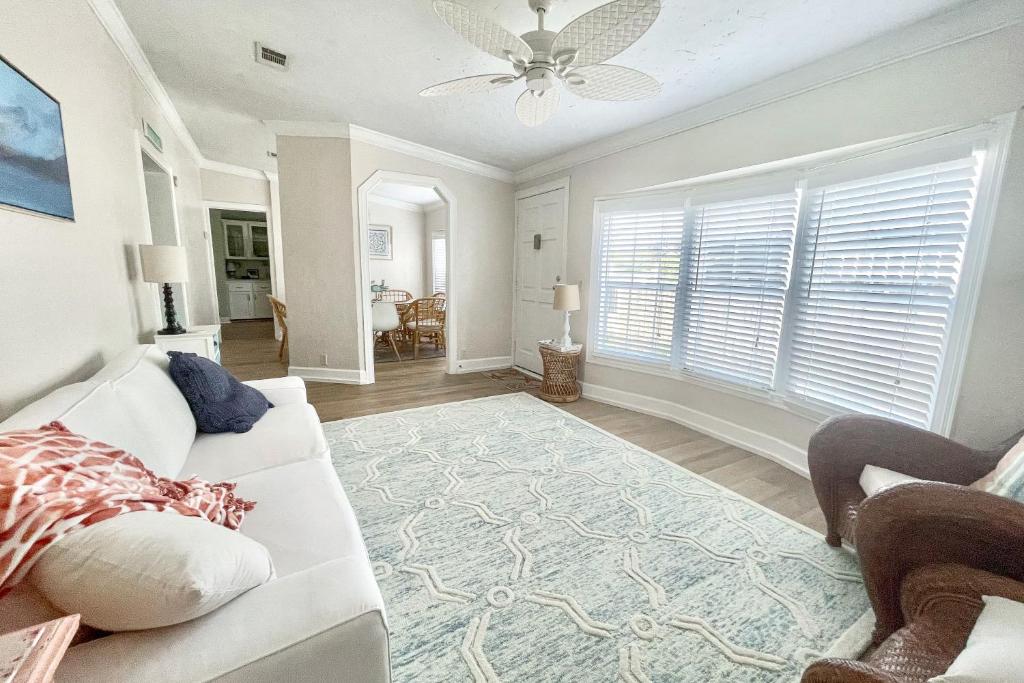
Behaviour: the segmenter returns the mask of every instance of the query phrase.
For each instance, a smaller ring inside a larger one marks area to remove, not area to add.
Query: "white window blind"
[[[679,347],[682,365],[687,371],[762,388],[772,387],[782,328],[784,307],[789,280],[797,218],[798,196],[794,190],[783,194],[705,204],[691,209],[692,228],[688,231],[686,243],[684,304],[680,307]]]
[[[683,201],[658,205],[617,208],[607,207],[600,212],[600,238],[597,269],[597,300],[598,312],[594,343],[595,353],[668,366],[672,360],[676,294],[679,277],[685,217]]]
[[[431,293],[441,293],[446,292],[446,239],[443,237],[436,237],[431,239],[431,261],[432,289]]]
[[[795,285],[795,310],[787,384],[787,394],[855,411],[886,416],[926,428],[930,424],[979,178],[979,159],[968,157],[810,189]]]

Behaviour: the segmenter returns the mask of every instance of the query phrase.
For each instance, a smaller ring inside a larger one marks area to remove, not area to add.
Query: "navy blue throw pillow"
[[[219,364],[193,353],[170,351],[170,375],[190,406],[199,430],[208,433],[219,433],[228,432],[241,433],[248,432],[257,421],[273,406],[260,391],[240,382]]]

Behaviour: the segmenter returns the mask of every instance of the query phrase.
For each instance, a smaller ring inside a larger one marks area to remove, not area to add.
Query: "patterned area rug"
[[[856,656],[868,642],[867,600],[852,553],[828,547],[818,534],[527,394],[520,393],[377,415],[325,424],[334,462],[358,516],[388,609],[395,682],[445,681],[788,681],[797,679],[809,661],[825,655]]]

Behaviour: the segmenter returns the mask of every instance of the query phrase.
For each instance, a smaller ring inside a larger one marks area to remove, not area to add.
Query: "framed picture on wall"
[[[24,74],[0,56],[0,204],[74,221],[74,214],[65,146],[60,104]]]
[[[393,260],[392,232],[392,227],[387,225],[369,225],[369,258],[376,259]]]

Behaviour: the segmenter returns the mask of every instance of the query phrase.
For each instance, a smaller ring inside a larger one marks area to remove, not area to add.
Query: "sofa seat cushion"
[[[284,576],[330,560],[341,558],[359,558],[369,563],[368,556],[356,518],[332,465],[327,459],[315,459],[267,469],[237,478],[239,495],[259,500],[259,504],[247,516],[242,532],[269,549],[279,576]]]
[[[872,496],[884,490],[900,484],[920,482],[924,480],[883,468],[866,464],[859,479],[860,486],[867,496]]]
[[[210,481],[236,480],[240,475],[299,461],[328,457],[329,450],[316,412],[311,405],[303,403],[279,406],[271,409],[246,433],[198,434],[182,469],[183,476],[197,476]]]

